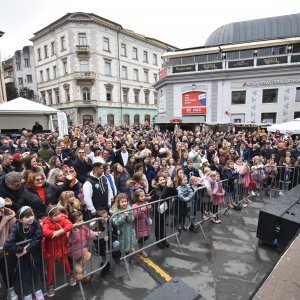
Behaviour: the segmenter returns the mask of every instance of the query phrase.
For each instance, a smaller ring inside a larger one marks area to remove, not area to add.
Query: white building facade
[[[35,66],[34,51],[33,46],[26,46],[21,50],[19,50],[14,53],[13,61],[14,67],[13,65],[14,73],[15,85],[18,90],[22,88],[27,88],[33,91],[36,96],[37,94],[37,81],[36,77]]]
[[[300,14],[265,19],[261,25],[261,20],[228,24],[216,30],[208,39],[204,47],[188,49],[163,54],[164,66],[160,73],[160,80],[155,86],[158,93],[158,114],[155,122],[160,124],[179,123],[193,124],[206,123],[281,123],[300,117],[300,33],[295,25],[300,23]],[[265,36],[257,30],[253,30],[254,26],[261,29]],[[236,27],[241,36],[235,33]],[[290,29],[288,24],[294,24]],[[264,30],[264,24],[268,30]],[[259,32],[256,37],[255,32]],[[229,31],[232,35],[228,36]],[[278,28],[282,29],[280,33]]]
[[[173,48],[169,45],[122,28],[123,26],[93,14],[79,13],[70,13],[41,30],[35,33],[32,39],[34,45],[38,91],[44,103],[67,113],[69,121],[75,124],[83,124],[88,122],[119,125],[124,124],[142,123],[146,120],[150,121],[156,115],[157,95],[153,85],[158,79],[158,72],[161,67],[161,57],[164,52]]]

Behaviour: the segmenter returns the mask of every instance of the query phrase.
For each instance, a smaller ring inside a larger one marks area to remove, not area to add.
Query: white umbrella
[[[276,132],[277,130],[280,131],[281,134],[300,134],[300,118],[298,118],[291,121],[279,124],[275,124],[268,127],[267,126],[267,131],[270,132]]]

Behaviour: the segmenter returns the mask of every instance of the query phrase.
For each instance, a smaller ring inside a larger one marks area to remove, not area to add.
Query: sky
[[[0,40],[0,49],[2,60],[13,55],[15,51],[32,44],[29,40],[34,33],[70,12],[80,12],[93,13],[120,24],[125,28],[130,29],[136,32],[162,41],[179,48],[185,48],[203,46],[210,34],[220,26],[230,23],[261,18],[300,13],[300,3],[294,0],[278,0],[268,1],[258,0],[244,1],[228,0],[224,1],[198,0],[152,0],[148,1],[144,0],[49,0],[0,0],[0,31],[6,32]]]

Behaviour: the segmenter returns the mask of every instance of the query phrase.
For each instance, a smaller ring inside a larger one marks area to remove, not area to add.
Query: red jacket
[[[61,218],[59,222],[55,222],[51,221],[49,217],[46,217],[43,222],[43,235],[45,238],[45,250],[44,257],[47,259],[52,259],[57,260],[55,259],[61,258],[68,253],[68,247],[67,232],[71,232],[73,225],[65,214],[61,214]],[[60,229],[64,229],[66,233],[64,234],[58,237],[52,239],[53,233]]]

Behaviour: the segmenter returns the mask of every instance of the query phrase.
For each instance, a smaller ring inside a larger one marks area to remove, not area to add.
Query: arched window
[[[127,126],[128,125],[130,124],[130,116],[127,114],[126,114],[123,116],[124,122]]]
[[[90,93],[90,89],[86,87],[84,87],[82,91],[83,91],[83,100],[85,101],[89,101],[91,100]]]
[[[112,125],[114,125],[114,115],[112,114],[108,114],[107,117],[107,124]]]
[[[135,124],[139,125],[140,123],[140,116],[138,115],[134,115],[134,124]]]
[[[150,115],[148,114],[144,116],[144,121],[146,122],[147,120],[150,124]]]

